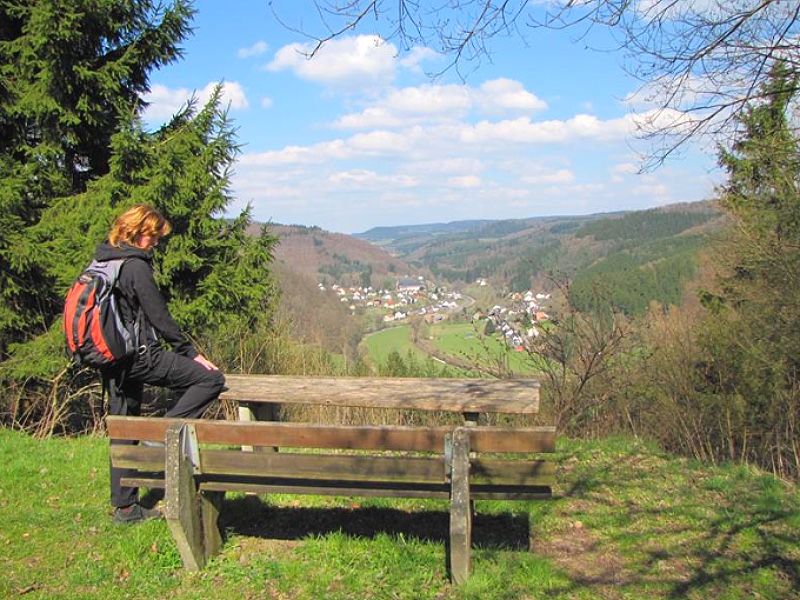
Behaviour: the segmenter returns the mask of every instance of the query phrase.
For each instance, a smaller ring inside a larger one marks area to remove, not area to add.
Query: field
[[[536,370],[527,353],[510,350],[496,337],[486,337],[480,334],[483,322],[477,328],[471,323],[457,323],[443,321],[427,327],[428,338],[422,342],[431,346],[436,350],[438,356],[442,357],[448,362],[458,364],[465,363],[520,376],[529,376],[535,374]],[[429,355],[411,341],[411,326],[404,325],[386,329],[368,336],[366,346],[371,360],[376,364],[383,364],[394,349],[404,358],[410,350],[417,358],[424,358]]]
[[[374,364],[384,364],[391,352],[396,350],[404,358],[410,351],[419,358],[425,358],[427,355],[416,347],[411,340],[411,328],[407,325],[402,326],[392,327],[367,336],[366,341],[367,352]]]
[[[0,429],[0,451],[4,458],[0,471],[0,598],[49,599],[122,598],[315,600],[320,599],[479,600],[709,599],[742,600],[749,598],[791,600],[800,598],[800,495],[794,487],[747,467],[705,466],[663,454],[639,441],[621,438],[592,443],[558,440],[558,483],[553,500],[527,503],[478,502],[474,536],[474,575],[464,587],[449,584],[444,569],[447,514],[444,502],[298,497],[248,497],[229,495],[222,512],[228,536],[221,554],[201,573],[184,572],[165,522],[151,522],[135,526],[113,526],[108,503],[108,441],[97,437],[36,440],[21,433]]]
[[[481,322],[477,327],[471,323],[453,323],[443,322],[430,327],[429,331],[436,348],[448,355],[460,358],[484,367],[495,367],[502,371],[512,373],[519,376],[531,375],[535,373],[535,369],[527,353],[515,351],[507,348],[503,342],[496,336],[484,336],[480,334],[485,323]]]

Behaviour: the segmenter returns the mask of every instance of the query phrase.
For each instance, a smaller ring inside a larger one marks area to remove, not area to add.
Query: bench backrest
[[[454,426],[346,426],[275,422],[245,422],[109,416],[106,420],[110,439],[164,441],[168,427],[174,423],[183,421],[193,424],[199,443],[292,448],[340,449],[432,452],[443,452],[446,434],[453,432]],[[488,453],[527,453],[554,452],[555,428],[546,426],[511,428],[482,426],[470,429],[471,450],[475,452]]]
[[[109,436],[113,439],[163,441],[169,429],[181,424],[190,429],[191,437],[196,443],[195,471],[203,477],[205,490],[280,491],[297,493],[447,497],[453,435],[459,430],[469,446],[471,476],[476,498],[515,498],[548,496],[554,481],[554,468],[552,462],[533,459],[519,460],[506,455],[525,455],[554,451],[555,432],[553,427],[510,428],[496,427],[334,426],[272,422],[242,422],[125,417],[107,417]],[[113,445],[111,452],[113,465],[146,472],[164,471],[165,449],[131,445]],[[279,448],[280,452],[245,452],[240,446]],[[219,446],[236,445],[234,449]]]

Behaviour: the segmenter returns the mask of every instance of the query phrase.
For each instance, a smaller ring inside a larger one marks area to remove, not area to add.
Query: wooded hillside
[[[548,217],[519,220],[471,221],[411,226],[381,227],[353,236],[326,232],[318,228],[274,225],[273,230],[280,240],[276,255],[288,270],[301,272],[324,284],[388,286],[394,278],[422,274],[441,285],[462,286],[484,278],[500,290],[519,291],[552,287],[552,279],[570,280],[577,305],[586,309],[592,295],[601,289],[619,310],[631,315],[642,314],[652,299],[667,304],[680,304],[683,287],[694,276],[697,257],[722,227],[724,218],[711,202],[699,202],[643,211],[570,217]]]

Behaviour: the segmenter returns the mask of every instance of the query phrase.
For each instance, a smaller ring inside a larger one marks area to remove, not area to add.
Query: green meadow
[[[558,476],[553,500],[533,502],[477,502],[473,537],[473,575],[463,587],[450,584],[445,573],[445,543],[448,521],[446,501],[228,495],[222,509],[226,538],[222,551],[202,572],[185,572],[165,522],[159,521],[132,526],[113,525],[108,504],[108,440],[98,437],[36,439],[4,428],[0,433],[0,520],[0,597],[34,599],[235,599],[564,600],[626,599],[659,600],[759,599],[790,600],[800,597],[800,496],[795,488],[771,476],[743,466],[707,466],[666,455],[633,438],[617,438],[591,443],[560,439],[557,448]]]
[[[535,365],[527,353],[507,348],[504,342],[497,336],[486,336],[482,333],[484,322],[480,322],[477,326],[470,323],[457,323],[443,321],[423,328],[427,335],[424,343],[431,345],[442,356],[452,358],[455,362],[472,364],[484,368],[489,368],[519,376],[530,376],[536,373]],[[412,341],[412,330],[409,324],[386,329],[368,336],[366,343],[367,351],[374,364],[384,364],[390,353],[395,350],[404,358],[410,351],[415,357],[423,359],[429,355]]]
[[[367,336],[365,342],[368,354],[371,361],[375,364],[384,364],[392,352],[396,351],[404,358],[410,351],[415,357],[423,359],[428,355],[414,345],[411,338],[411,327],[407,325],[402,325],[385,329]]]

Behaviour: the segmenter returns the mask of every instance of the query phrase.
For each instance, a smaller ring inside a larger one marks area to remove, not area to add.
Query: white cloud
[[[472,106],[469,90],[465,85],[424,85],[417,87],[408,87],[400,89],[393,89],[382,98],[376,101],[359,113],[349,113],[338,118],[333,124],[334,128],[347,129],[362,129],[374,127],[396,128],[445,119],[463,118]]]
[[[611,170],[612,173],[617,174],[633,175],[639,173],[639,168],[636,164],[629,162],[616,164]]]
[[[602,120],[584,115],[579,115],[569,120],[535,122],[527,117],[498,121],[483,121],[475,125],[457,123],[390,129],[376,129],[306,146],[291,145],[279,150],[241,156],[240,163],[265,166],[319,164],[335,161],[364,160],[381,158],[395,161],[398,169],[430,171],[439,174],[447,171],[451,177],[459,177],[465,173],[474,174],[484,168],[483,158],[489,151],[493,157],[510,157],[501,163],[508,169],[511,161],[538,148],[591,141],[607,143],[624,142],[631,129],[629,118]],[[569,171],[562,169],[543,171],[524,162],[516,171],[530,177],[552,178],[564,182],[569,176]]]
[[[324,84],[340,91],[354,92],[360,90],[376,89],[388,84],[394,79],[398,64],[396,47],[377,36],[356,36],[331,40],[325,44],[312,56],[313,44],[307,43],[297,43],[281,47],[266,68],[271,71],[290,70],[303,79]]]
[[[523,144],[536,144],[565,143],[585,140],[608,141],[618,141],[630,136],[634,132],[635,127],[630,117],[617,118],[604,121],[590,115],[577,115],[567,120],[533,121],[528,117],[520,117],[516,119],[496,121],[483,121],[473,126],[463,126],[460,136],[464,143],[475,144],[493,144],[513,142]]]
[[[243,87],[238,82],[223,82],[222,87],[222,105],[229,105],[232,110],[241,110],[249,108],[249,102]],[[211,95],[216,84],[209,84],[200,92],[199,97],[202,103],[205,103]]]
[[[610,170],[611,178],[614,183],[622,183],[631,176],[635,175],[639,172],[639,168],[636,164],[629,162],[624,163],[620,163],[613,166]]]
[[[370,170],[364,169],[358,169],[354,170],[335,172],[327,178],[331,184],[352,188],[385,188],[386,186],[409,187],[417,186],[419,182],[417,178],[406,175],[382,175]]]
[[[193,96],[197,99],[199,108],[207,103],[218,83],[210,82],[201,90],[191,90],[184,88],[172,89],[159,84],[154,84],[149,93],[142,98],[151,105],[146,109],[144,116],[145,121],[153,123],[167,121],[184,107]],[[243,110],[249,108],[249,102],[242,86],[236,82],[223,82],[222,87],[222,107],[229,106],[231,110]]]
[[[159,84],[153,84],[149,93],[148,92],[143,98],[149,105],[145,112],[145,119],[148,121],[163,121],[171,117],[180,111],[192,94],[191,90],[181,89],[174,90]]]
[[[418,124],[463,120],[475,112],[490,114],[504,113],[509,111],[531,113],[547,109],[547,104],[525,89],[521,83],[510,79],[497,79],[486,82],[478,88],[457,84],[439,85],[429,84],[390,90],[377,100],[373,100],[361,112],[344,114],[333,122],[333,127],[341,129],[362,129],[375,127],[396,128]]]
[[[409,135],[405,135],[387,131],[378,130],[372,132],[357,134],[353,136],[346,141],[347,145],[356,152],[362,155],[393,155],[410,151],[412,147],[411,139],[413,132]]]
[[[383,102],[388,109],[403,114],[451,114],[455,111],[461,113],[470,107],[471,103],[468,87],[457,85],[425,85],[418,87],[408,87],[393,91]]]
[[[439,177],[447,175],[452,176],[456,176],[466,173],[476,174],[484,170],[486,166],[484,161],[477,157],[462,156],[449,152],[437,156],[437,160],[410,160],[398,165],[398,169],[415,174]]]
[[[352,154],[343,140],[333,140],[327,142],[323,142],[309,146],[287,146],[280,150],[257,153],[250,153],[244,154],[238,159],[238,164],[248,167],[253,166],[268,168],[282,165],[303,164],[319,164],[334,160],[342,160],[350,158]]]
[[[344,129],[361,129],[373,127],[382,127],[395,128],[445,119],[464,118],[472,104],[468,88],[458,85],[424,85],[417,87],[409,87],[391,90],[387,95],[359,113],[345,114],[334,122],[333,127]]]
[[[436,60],[442,57],[430,48],[415,46],[410,50],[408,54],[399,61],[401,66],[414,72],[419,73],[422,71],[421,66],[422,62]]]
[[[360,113],[352,113],[346,114],[336,119],[333,124],[333,128],[354,130],[359,129],[366,129],[378,127],[393,128],[398,128],[408,124],[408,119],[391,113],[387,108],[375,106],[366,109]]]
[[[495,112],[509,110],[519,110],[528,112],[546,110],[547,104],[525,89],[521,82],[505,78],[499,78],[485,82],[481,86],[477,101],[486,112]]]
[[[253,201],[256,218],[265,211],[278,222],[312,223],[336,231],[352,232],[387,223],[414,223],[475,218],[522,218],[539,215],[580,214],[654,206],[670,202],[698,200],[685,192],[698,186],[687,184],[682,168],[666,177],[650,179],[637,175],[638,166],[631,157],[637,118],[668,118],[680,123],[681,113],[630,114],[608,119],[581,113],[565,119],[536,119],[536,113],[548,107],[520,83],[509,79],[496,79],[478,86],[426,84],[414,87],[387,88],[382,95],[361,103],[361,111],[346,112],[334,121],[340,132],[329,140],[242,156],[238,162],[233,189]],[[502,107],[505,119],[496,115]],[[357,97],[348,97],[351,107]]]
[[[241,48],[238,50],[237,55],[240,58],[247,58],[254,57],[262,55],[268,51],[269,45],[264,41],[258,41],[253,45],[249,47]]]
[[[273,100],[269,97],[263,97],[260,103],[263,108],[271,108],[273,105]]]
[[[632,193],[639,196],[651,196],[654,200],[660,197],[665,197],[669,195],[669,189],[666,184],[662,183],[651,182],[646,184],[633,186],[631,189]]]
[[[575,181],[576,177],[574,173],[567,169],[560,169],[556,171],[548,171],[544,169],[536,169],[535,172],[520,177],[520,180],[528,184],[533,185],[571,184]]]
[[[482,181],[480,177],[473,175],[464,175],[466,176],[451,177],[447,179],[447,183],[452,186],[460,188],[476,188],[480,185]]]

